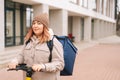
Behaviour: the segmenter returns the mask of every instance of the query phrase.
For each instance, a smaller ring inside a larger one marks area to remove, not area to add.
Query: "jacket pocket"
[[[36,49],[36,55],[35,53],[36,59],[36,61],[39,62],[48,62],[48,60],[50,53],[49,49],[46,47],[38,46],[34,49]]]

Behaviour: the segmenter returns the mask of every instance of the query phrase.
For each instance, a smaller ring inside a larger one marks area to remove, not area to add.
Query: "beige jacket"
[[[32,80],[60,80],[60,72],[64,67],[63,49],[63,47],[61,43],[55,38],[53,40],[53,44],[54,44],[52,52],[52,62],[49,63],[49,59],[48,58],[50,54],[49,47],[48,49],[47,43],[40,44],[38,40],[34,35],[31,39],[31,41],[26,45],[24,47],[22,51],[17,58],[18,63],[25,63],[29,66],[32,66],[34,64],[41,64],[43,67],[41,72],[35,72],[32,77]]]

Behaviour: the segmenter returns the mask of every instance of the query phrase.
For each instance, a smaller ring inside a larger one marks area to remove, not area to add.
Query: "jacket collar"
[[[34,34],[31,38],[32,43],[37,44],[39,43],[39,40]]]

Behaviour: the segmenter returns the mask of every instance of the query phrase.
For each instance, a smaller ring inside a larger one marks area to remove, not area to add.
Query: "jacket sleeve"
[[[63,47],[61,43],[55,38],[53,39],[53,43],[54,47],[53,45],[52,56],[52,61],[48,63],[45,63],[44,66],[45,66],[42,70],[46,72],[54,72],[63,70],[64,66],[64,62],[63,51]]]

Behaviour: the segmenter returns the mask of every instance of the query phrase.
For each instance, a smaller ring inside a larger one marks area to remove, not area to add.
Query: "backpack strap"
[[[52,39],[53,40],[48,41],[47,44],[48,47],[50,52],[49,61],[50,63],[52,60],[52,53],[53,47],[53,43],[54,35]]]

